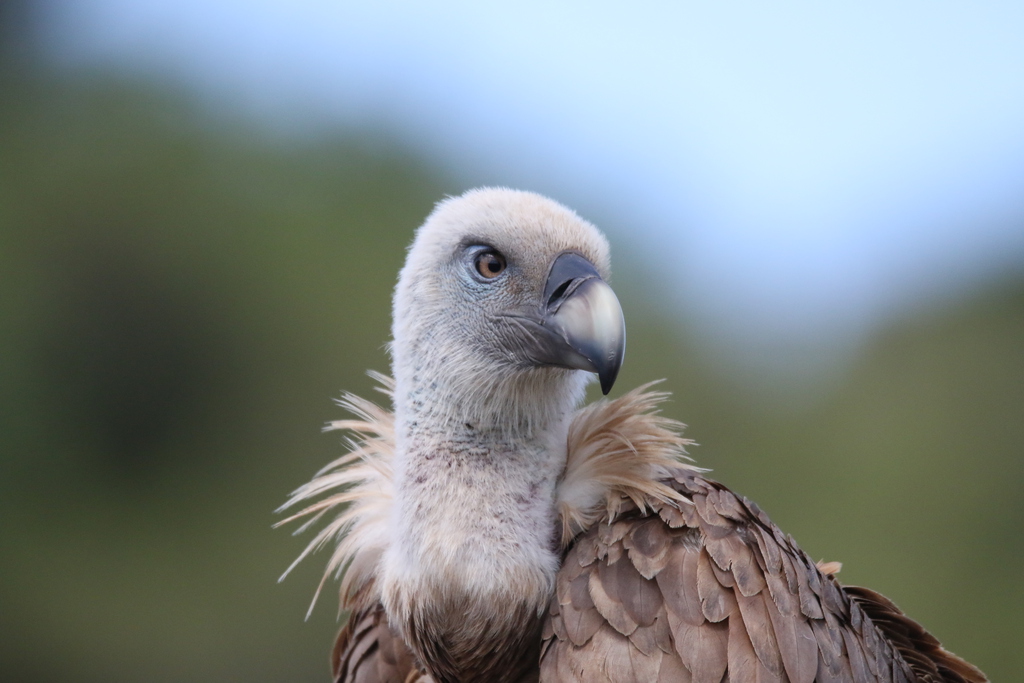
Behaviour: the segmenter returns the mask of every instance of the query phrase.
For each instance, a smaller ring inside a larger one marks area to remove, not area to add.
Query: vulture
[[[285,506],[305,529],[327,519],[296,563],[314,551],[333,544],[320,589],[329,577],[340,579],[340,609],[348,614],[331,654],[334,680],[346,683],[565,683],[865,682],[869,681],[974,683],[986,680],[983,672],[943,648],[939,641],[879,593],[837,582],[838,563],[814,563],[757,505],[707,477],[686,458],[682,425],[659,414],[657,405],[667,396],[648,385],[580,408],[587,385],[595,376],[607,395],[623,360],[626,332],[621,307],[609,283],[609,245],[599,230],[563,205],[533,193],[488,187],[441,201],[416,233],[393,296],[392,378],[375,374],[391,410],[350,394],[340,402],[355,418],[331,423],[327,428],[347,430],[349,451],[292,494]]]

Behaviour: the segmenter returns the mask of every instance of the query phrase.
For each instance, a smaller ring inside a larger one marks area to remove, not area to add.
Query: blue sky
[[[668,300],[688,319],[749,343],[814,338],[831,347],[852,343],[879,322],[920,305],[961,295],[999,273],[1022,270],[1024,256],[1024,3],[814,3],[558,2],[282,2],[230,0],[51,0],[48,39],[54,56],[68,66],[103,64],[184,81],[217,105],[293,130],[352,124],[387,127],[415,147],[444,161],[467,184],[499,183],[543,191],[583,211],[609,217],[604,227],[636,263],[654,262]]]

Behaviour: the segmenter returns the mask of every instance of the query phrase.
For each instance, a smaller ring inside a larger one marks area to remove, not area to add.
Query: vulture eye
[[[488,249],[477,254],[474,261],[475,268],[478,274],[486,279],[492,279],[496,278],[504,272],[507,265],[505,257],[499,252],[492,249]]]

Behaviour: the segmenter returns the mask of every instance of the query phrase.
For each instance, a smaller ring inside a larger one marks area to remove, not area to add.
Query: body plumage
[[[608,285],[608,244],[598,230],[561,205],[531,193],[485,188],[441,203],[418,232],[396,287],[392,351],[394,380],[379,376],[394,413],[351,395],[343,402],[359,419],[333,424],[354,433],[350,451],[293,494],[287,506],[308,504],[290,519],[309,517],[303,529],[335,509],[341,512],[322,529],[304,554],[337,540],[325,576],[340,575],[342,607],[350,613],[332,656],[337,681],[523,682],[528,681],[984,681],[983,673],[953,655],[881,595],[839,585],[832,565],[818,567],[756,507],[688,464],[681,425],[657,414],[663,394],[646,387],[578,409],[592,372],[607,393],[622,361],[625,330],[617,300]]]

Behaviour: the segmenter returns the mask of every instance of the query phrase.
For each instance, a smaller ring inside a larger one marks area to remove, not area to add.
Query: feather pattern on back
[[[692,470],[679,470],[663,481],[692,504],[649,499],[646,511],[624,497],[618,511],[576,538],[567,553],[544,627],[540,683],[675,681],[769,681],[799,683],[815,681],[873,682],[980,683],[987,680],[979,670],[942,648],[938,641],[886,599],[867,589],[841,587],[831,574],[825,574],[754,504]]]

